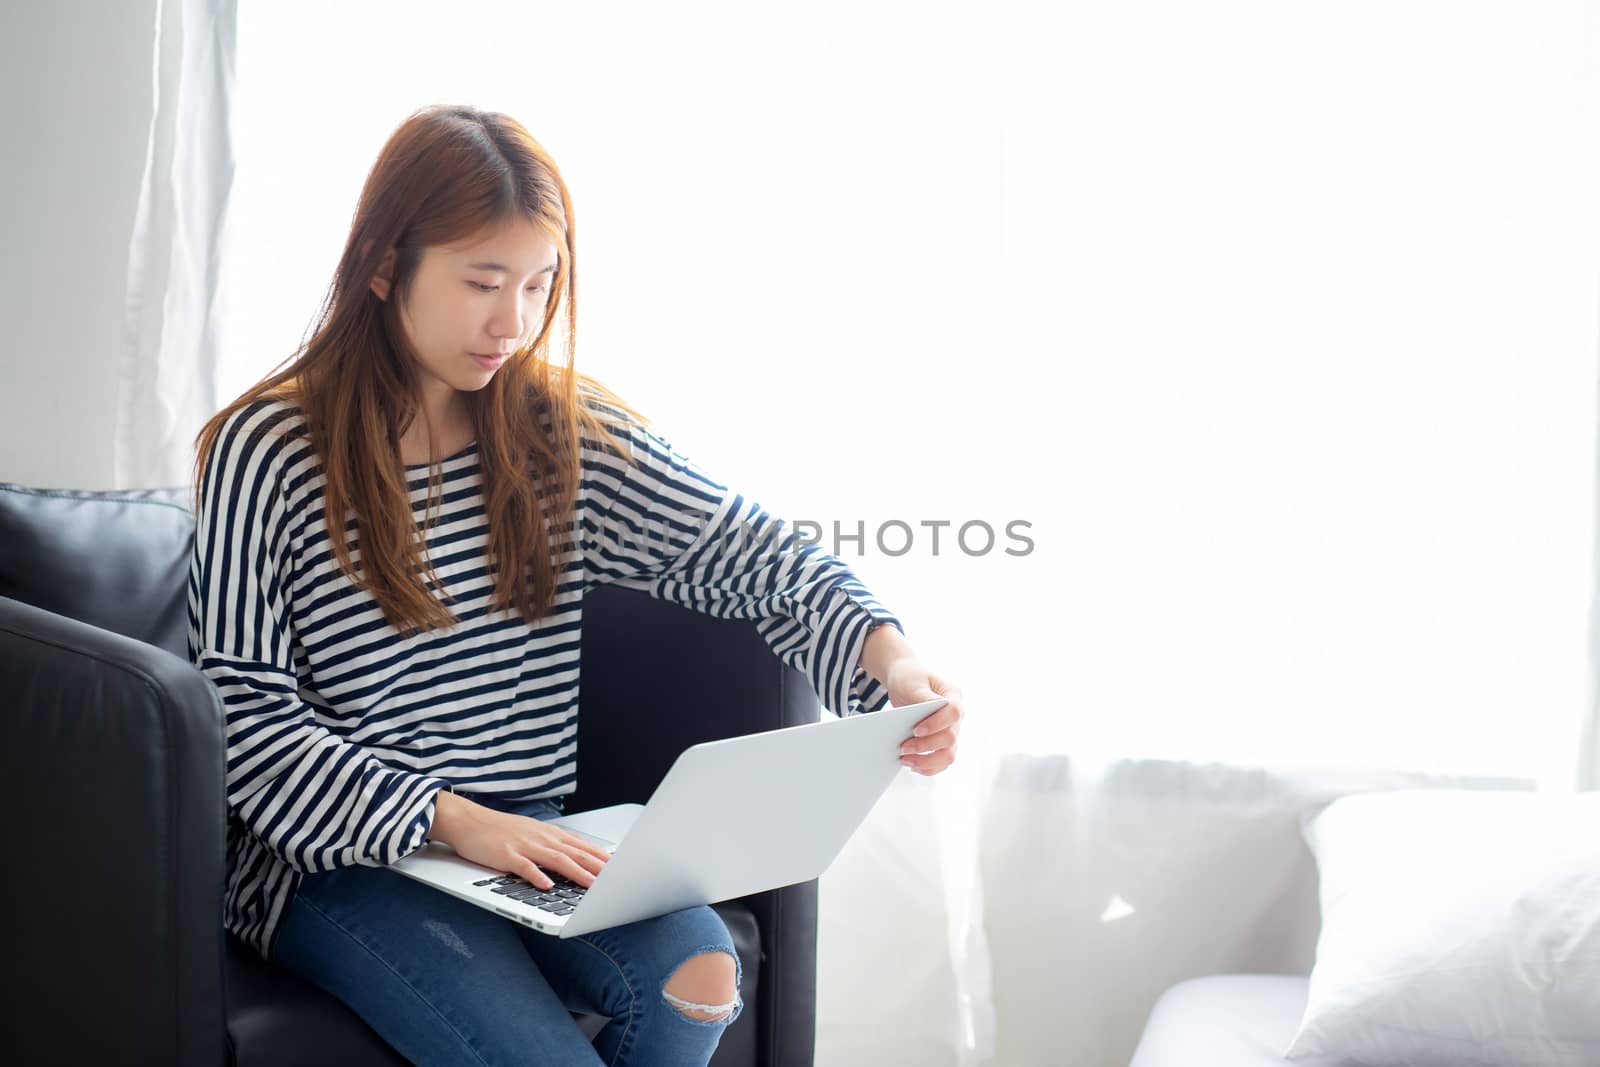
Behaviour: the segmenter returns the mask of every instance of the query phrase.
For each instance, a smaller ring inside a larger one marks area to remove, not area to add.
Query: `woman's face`
[[[424,394],[436,401],[435,411],[447,411],[451,390],[475,391],[486,386],[505,359],[525,344],[540,328],[558,260],[557,246],[532,222],[521,218],[482,232],[455,246],[428,246],[424,251],[400,316],[419,363]],[[382,268],[373,283],[374,293],[387,300],[389,287],[388,271]]]

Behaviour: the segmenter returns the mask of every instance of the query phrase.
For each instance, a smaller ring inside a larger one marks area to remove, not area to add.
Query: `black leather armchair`
[[[0,482],[0,777],[9,796],[6,851],[7,958],[12,979],[1,1046],[9,1063],[294,1064],[397,1064],[406,1062],[339,1001],[262,960],[223,926],[225,809],[223,708],[213,685],[187,661],[187,579],[194,524],[187,490],[97,491],[35,489]],[[600,587],[586,596],[579,740],[579,782],[568,811],[622,802],[645,802],[680,751],[693,743],[818,720],[818,697],[803,675],[780,662],[749,623],[715,619],[620,588]],[[814,1058],[817,886],[814,881],[717,905],[742,957],[745,1012],[726,1032],[712,1064],[722,1067],[806,1067]],[[605,1020],[578,1015],[578,1022],[591,1036]]]

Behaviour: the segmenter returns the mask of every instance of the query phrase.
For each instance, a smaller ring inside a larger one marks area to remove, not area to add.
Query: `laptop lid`
[[[809,880],[825,871],[901,769],[899,747],[917,723],[948,702],[942,699],[694,745],[679,755],[611,858],[561,933],[570,936],[705,903],[719,902]]]

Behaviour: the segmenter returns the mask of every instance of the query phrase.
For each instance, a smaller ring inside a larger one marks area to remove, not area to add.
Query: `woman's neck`
[[[440,398],[424,398],[424,407],[418,410],[411,422],[400,435],[399,448],[401,463],[406,466],[421,465],[452,456],[475,440],[475,429],[465,403],[457,390],[450,389],[450,395]],[[429,432],[431,426],[434,449],[429,449]]]

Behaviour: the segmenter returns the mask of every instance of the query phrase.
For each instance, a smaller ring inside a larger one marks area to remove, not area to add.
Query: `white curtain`
[[[1334,795],[1414,783],[1559,790],[1594,787],[1595,710],[1595,421],[1600,340],[1600,9],[1595,3],[1134,3],[1011,8],[1005,142],[1008,356],[1051,369],[1021,375],[1054,401],[1015,438],[1050,452],[1064,541],[1045,631],[992,673],[1012,689],[996,719],[977,853],[995,1010],[995,1064],[1126,1065],[1154,1000],[1178,980],[1223,972],[1308,973],[1318,930],[1314,866],[1297,821]],[[985,589],[981,618],[1013,611]]]
[[[236,0],[157,0],[152,85],[155,103],[128,261],[123,355],[118,378],[113,477],[117,489],[186,485],[192,480],[193,440],[204,420],[218,408],[217,375],[225,357],[218,334],[226,220],[234,173],[230,106],[235,78]]]
[[[583,236],[584,308],[576,358],[653,415],[679,446],[790,522],[807,523],[900,615],[924,660],[964,685],[971,710],[956,768],[931,780],[903,773],[822,881],[818,1064],[1125,1064],[1147,1009],[1166,984],[1207,970],[1306,967],[1307,856],[1288,829],[1298,812],[1341,791],[1422,780],[1559,789],[1596,787],[1595,431],[1600,332],[1600,70],[1595,0],[1285,4],[1271,0],[1039,4],[820,3],[780,15],[735,4],[563,6],[496,2],[444,19],[433,5],[284,2],[242,4],[233,136],[238,158],[220,325],[210,289],[174,301],[225,341],[210,368],[220,403],[294,351],[330,278],[366,168],[399,119],[426,102],[467,102],[514,114],[553,152],[571,186]],[[144,374],[174,413],[194,386],[150,358]]]

